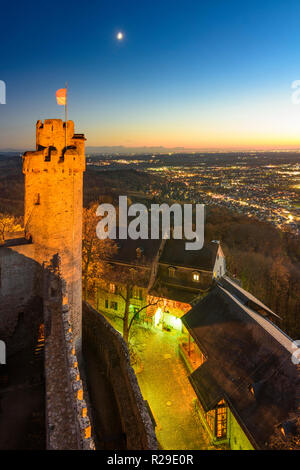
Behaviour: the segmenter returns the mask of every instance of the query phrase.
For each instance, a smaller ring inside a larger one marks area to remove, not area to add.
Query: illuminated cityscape
[[[127,168],[136,169],[154,177],[145,189],[145,193],[150,200],[153,196],[159,201],[168,200],[182,202],[203,203],[209,205],[218,205],[270,223],[284,231],[289,231],[297,235],[300,227],[300,173],[299,154],[291,153],[272,153],[252,152],[248,153],[229,154],[225,153],[211,154],[195,153],[191,154],[153,155],[125,156],[116,155],[104,156],[94,156],[88,159],[89,167],[100,167],[109,170]],[[155,176],[161,177],[165,184],[155,183]]]

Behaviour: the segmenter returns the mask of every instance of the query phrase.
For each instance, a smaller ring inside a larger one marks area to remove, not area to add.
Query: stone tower
[[[35,259],[42,265],[50,261],[54,255],[59,255],[60,261],[60,273],[65,282],[64,304],[68,304],[71,315],[71,323],[76,350],[80,355],[81,347],[81,325],[82,303],[81,287],[82,239],[83,174],[85,167],[85,138],[83,134],[74,134],[74,124],[71,120],[67,122],[67,134],[66,131],[66,123],[59,119],[48,119],[43,122],[38,121],[36,125],[36,151],[23,153],[23,172],[25,176],[25,215],[24,220],[25,234],[28,239],[32,239]]]

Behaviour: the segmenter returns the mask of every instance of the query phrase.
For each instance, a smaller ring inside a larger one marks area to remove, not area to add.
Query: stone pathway
[[[145,328],[137,326],[131,338],[135,342],[138,355],[142,361],[142,366],[138,363],[135,369],[140,388],[143,396],[148,402],[157,425],[155,429],[160,448],[166,450],[181,450],[216,449],[209,442],[207,435],[197,414],[194,413],[192,403],[196,395],[188,379],[188,373],[178,354],[178,340],[176,334],[151,328]],[[108,316],[101,312],[119,332],[123,329],[119,319]]]
[[[143,395],[149,404],[157,424],[156,433],[160,447],[167,450],[183,450],[206,449],[211,448],[204,430],[199,419],[193,412],[192,402],[196,395],[188,379],[186,370],[178,354],[178,340],[174,334],[151,329],[145,334],[141,328],[138,334],[138,342],[142,341],[141,354],[143,365],[143,370],[136,375]]]

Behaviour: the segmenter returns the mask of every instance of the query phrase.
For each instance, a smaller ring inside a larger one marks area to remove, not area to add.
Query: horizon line
[[[211,153],[250,152],[296,152],[300,152],[300,147],[241,147],[238,146],[234,147],[188,147],[180,146],[170,147],[161,145],[143,146],[126,146],[121,144],[119,145],[92,145],[86,147],[86,153],[89,152],[104,150],[116,151],[117,149],[126,151],[127,150],[133,151],[138,150],[158,151],[159,150],[167,152],[171,151],[175,153],[177,152],[194,153],[198,152]],[[7,148],[0,148],[0,152],[13,153],[21,153],[29,150],[35,150],[35,146],[25,146],[21,148],[5,147]]]

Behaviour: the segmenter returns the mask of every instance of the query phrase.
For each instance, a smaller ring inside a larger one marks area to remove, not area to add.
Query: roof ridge
[[[247,306],[237,297],[219,284],[217,286],[224,292],[248,314],[257,323],[271,336],[289,352],[292,354],[294,351],[292,345],[294,341],[282,330],[274,323],[268,319],[264,317]],[[276,330],[276,332],[272,332],[272,329]],[[279,334],[275,335],[277,331]]]

